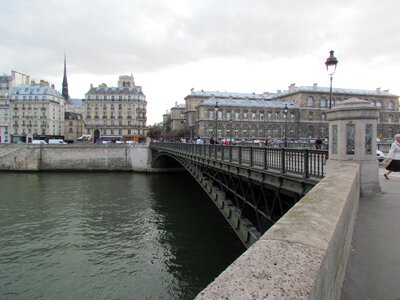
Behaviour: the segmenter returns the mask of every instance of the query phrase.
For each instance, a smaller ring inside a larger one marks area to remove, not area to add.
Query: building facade
[[[20,85],[14,88],[11,95],[10,104],[10,134],[11,142],[27,141],[33,138],[42,138],[46,139],[55,138],[63,138],[64,134],[64,99],[59,92],[54,89],[54,86],[50,86],[47,82],[42,81],[39,85],[33,83],[30,85]]]
[[[134,78],[131,74],[130,76],[119,76],[118,87],[108,87],[104,83],[96,87],[91,86],[83,101],[83,111],[84,133],[93,135],[95,141],[99,139],[114,140],[134,139],[135,140],[142,138],[146,135],[147,107],[146,99],[141,86],[135,85]]]
[[[83,128],[82,115],[83,114],[75,112],[67,111],[66,110],[64,120],[65,118],[64,124],[65,128],[64,129],[64,140],[69,143],[72,143],[82,136],[83,132]]]
[[[264,139],[280,139],[285,138],[297,140],[323,138],[328,136],[328,125],[325,113],[329,110],[329,88],[316,86],[318,85],[297,87],[292,83],[287,91],[272,93],[255,94],[203,91],[196,92],[192,89],[191,94],[185,97],[185,128],[191,131],[191,137],[197,136],[206,137],[216,136],[215,128],[218,128],[218,138]],[[380,109],[380,117],[378,125],[378,137],[391,139],[396,132],[400,132],[399,109],[399,97],[379,89],[375,91],[350,89],[333,88],[332,107],[347,99],[354,97],[368,101]],[[177,121],[173,116],[171,122]]]
[[[180,131],[185,129],[185,106],[186,105],[182,104],[175,103],[175,106],[171,108],[171,130],[174,131]]]
[[[10,108],[9,103],[10,105],[10,98],[13,88],[18,85],[23,84],[29,84],[30,78],[28,75],[23,74],[16,71],[11,71],[11,75],[5,75],[0,76],[0,143],[10,143],[10,127],[9,129],[10,121],[10,116],[9,112]]]

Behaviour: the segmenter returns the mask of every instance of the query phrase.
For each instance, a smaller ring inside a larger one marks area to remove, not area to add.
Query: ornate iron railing
[[[328,150],[322,150],[299,149],[281,148],[275,148],[231,145],[229,146],[220,144],[208,145],[203,145],[180,143],[160,143],[156,142],[149,145],[154,149],[164,150],[170,153],[183,154],[187,154],[202,158],[225,162],[236,165],[258,169],[278,171],[283,174],[297,175],[306,178],[321,178],[325,176],[326,172],[326,161],[328,158]]]

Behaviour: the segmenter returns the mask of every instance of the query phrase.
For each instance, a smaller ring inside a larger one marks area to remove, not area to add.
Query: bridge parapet
[[[360,192],[360,166],[356,164],[343,164],[337,166],[336,171],[330,173],[323,179],[251,247],[196,297],[197,300],[210,299],[339,299],[347,262]]]
[[[196,156],[200,158],[210,159],[239,166],[254,168],[259,170],[274,171],[284,174],[299,176],[305,178],[315,178],[320,179],[324,177],[326,173],[325,163],[328,158],[328,151],[324,150],[295,149],[281,148],[256,147],[252,146],[228,146],[220,144],[208,145],[201,145],[181,143],[151,143],[149,148],[167,151],[173,154],[186,154]]]

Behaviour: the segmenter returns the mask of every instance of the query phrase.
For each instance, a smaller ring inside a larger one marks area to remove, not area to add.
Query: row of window
[[[329,101],[327,98],[323,97],[319,99],[319,107],[324,108],[328,108],[329,106]],[[316,100],[314,100],[313,96],[308,96],[306,106],[309,107],[314,107],[316,103]],[[378,107],[382,107],[382,103],[381,100],[367,100],[370,101],[371,105]],[[332,99],[332,103],[331,101],[332,106],[340,105],[339,104],[343,101],[339,98]],[[395,109],[395,105],[394,101],[390,100],[388,102],[388,110],[393,110]]]
[[[87,95],[87,97],[86,99],[90,101],[91,100],[101,100],[105,101],[109,100],[114,101],[116,100],[121,101],[125,100],[128,101],[136,100],[143,101],[145,100],[145,97],[139,95],[137,96],[132,97],[131,95],[121,95],[117,96],[111,95],[105,95],[101,96],[97,95],[95,96]]]
[[[133,106],[128,105],[128,106],[120,104],[118,104],[118,110],[122,110],[126,107],[128,111],[132,110],[136,109],[135,108],[134,104]],[[116,109],[117,106],[113,106],[115,105],[113,104],[108,105],[104,103],[102,106],[102,107],[103,110],[107,110],[108,108],[112,110]],[[89,104],[87,104],[86,109],[89,111],[93,109],[93,106]],[[145,110],[145,106],[138,105],[138,110]],[[99,105],[95,103],[94,108],[95,110],[99,110]]]
[[[57,100],[57,102],[58,102],[63,99],[60,99],[53,96],[46,95],[38,96],[27,96],[23,95],[25,96],[12,96],[12,98],[10,99],[17,101],[39,101],[39,97],[41,101],[53,100]]]
[[[223,111],[218,111],[218,120],[225,120],[227,121],[234,120],[234,121],[241,120],[265,121],[264,113],[258,113],[236,112],[232,113],[230,112],[226,112],[223,115]],[[267,120],[285,120],[286,116],[284,112],[280,113],[281,112],[268,112],[266,115]],[[210,120],[215,120],[215,112],[211,110],[205,113],[209,115],[204,116]],[[290,113],[290,120],[293,121],[295,120],[295,115],[294,113]]]

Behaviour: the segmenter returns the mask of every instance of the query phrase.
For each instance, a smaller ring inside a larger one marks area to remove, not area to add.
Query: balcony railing
[[[191,156],[194,158],[202,158],[219,161],[235,165],[261,170],[278,172],[282,174],[293,175],[299,176],[305,178],[321,178],[325,176],[326,172],[326,161],[328,158],[328,150],[322,150],[299,149],[279,148],[258,147],[250,146],[236,146],[238,145],[229,146],[220,144],[208,145],[202,145],[179,143],[151,143],[150,148],[163,150],[172,154],[185,157]]]

